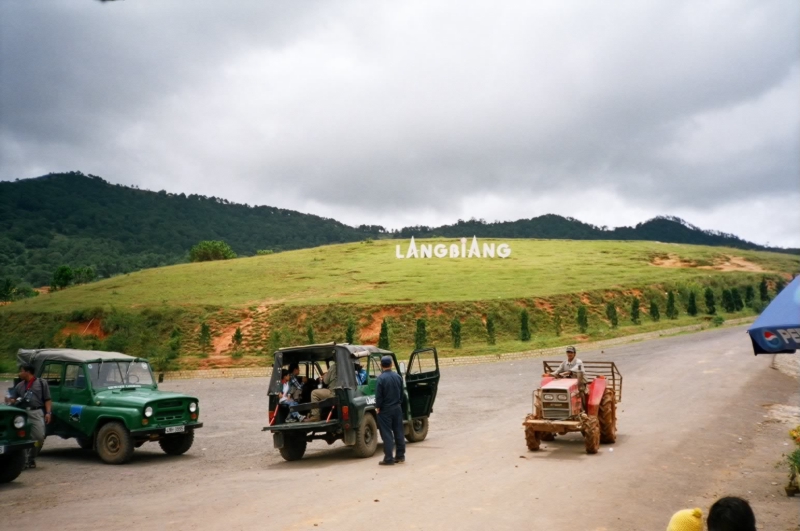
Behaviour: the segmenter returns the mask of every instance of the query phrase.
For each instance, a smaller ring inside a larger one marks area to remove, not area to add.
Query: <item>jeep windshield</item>
[[[127,361],[111,361],[95,362],[88,364],[91,383],[94,389],[105,388],[114,388],[132,386],[152,386],[154,382],[152,376],[149,365],[146,361],[137,360],[133,362]]]

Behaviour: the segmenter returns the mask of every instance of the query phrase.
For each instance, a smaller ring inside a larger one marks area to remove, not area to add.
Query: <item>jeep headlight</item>
[[[20,415],[21,416],[16,416],[14,419],[13,424],[16,429],[22,429],[25,425],[25,419],[24,417]]]
[[[559,394],[557,397],[559,401],[566,401],[568,400],[568,396],[565,394]]]
[[[191,413],[195,413],[197,410],[197,403],[195,402],[191,402],[189,405],[189,410]]]
[[[554,395],[552,394],[544,394],[543,397],[544,401],[545,400],[551,401],[554,400]]]
[[[153,411],[152,407],[149,406],[145,408],[144,412],[144,416],[148,418],[152,416],[153,415]]]

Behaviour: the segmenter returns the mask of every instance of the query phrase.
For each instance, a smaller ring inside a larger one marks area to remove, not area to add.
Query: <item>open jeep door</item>
[[[440,377],[437,352],[434,347],[414,351],[411,355],[405,375],[406,386],[409,399],[409,409],[411,418],[427,417],[431,414],[436,396]]]

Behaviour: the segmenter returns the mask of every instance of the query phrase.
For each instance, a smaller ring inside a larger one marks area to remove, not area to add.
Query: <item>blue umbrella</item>
[[[798,276],[783,289],[767,307],[748,330],[752,341],[755,354],[794,353],[800,346],[800,276]]]

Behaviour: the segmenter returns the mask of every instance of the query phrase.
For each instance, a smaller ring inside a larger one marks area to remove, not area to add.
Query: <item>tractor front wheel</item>
[[[550,441],[554,441],[555,439],[555,433],[549,432],[540,432],[540,440],[545,442]]]
[[[589,454],[596,454],[598,450],[600,442],[600,425],[597,417],[588,415],[583,418],[583,429],[586,453]]]
[[[530,451],[538,451],[540,448],[541,437],[541,433],[530,426],[525,425],[525,438],[527,446]],[[526,421],[535,419],[535,415],[529,415],[526,419]]]
[[[616,403],[614,390],[609,388],[605,390],[600,402],[598,416],[600,428],[600,442],[604,444],[611,444],[616,442]]]

